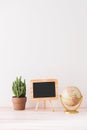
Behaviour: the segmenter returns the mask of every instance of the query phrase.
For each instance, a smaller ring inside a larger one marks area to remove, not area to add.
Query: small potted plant
[[[12,90],[14,94],[14,97],[13,95],[12,99],[14,110],[24,110],[25,108],[27,98],[26,97],[26,83],[25,78],[23,82],[21,76],[20,77],[16,77],[16,79],[13,83],[12,86]]]

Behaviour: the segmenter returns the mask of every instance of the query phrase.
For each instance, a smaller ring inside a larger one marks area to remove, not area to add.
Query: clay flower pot
[[[20,98],[13,96],[12,99],[14,110],[24,110],[25,108],[26,103],[27,99],[26,97],[20,97]]]

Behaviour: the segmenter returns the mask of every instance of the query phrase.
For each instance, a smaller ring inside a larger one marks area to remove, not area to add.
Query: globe
[[[67,112],[68,111],[75,112],[75,111],[78,107],[79,106],[80,106],[82,98],[82,95],[80,91],[77,87],[73,86],[68,86],[70,87],[65,88],[62,93],[61,96],[61,101],[63,105]]]

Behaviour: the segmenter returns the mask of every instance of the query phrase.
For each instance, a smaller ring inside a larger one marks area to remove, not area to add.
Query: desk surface
[[[87,130],[87,108],[79,109],[79,113],[77,114],[65,114],[62,108],[57,108],[54,113],[53,111],[52,113],[51,109],[45,109],[47,110],[39,109],[38,110],[38,111],[33,110],[35,109],[27,109],[20,111],[16,111],[12,109],[14,108],[0,108],[0,130]]]

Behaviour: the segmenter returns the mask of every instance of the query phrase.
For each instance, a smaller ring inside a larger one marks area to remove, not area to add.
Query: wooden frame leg
[[[46,101],[44,101],[44,109],[46,109]]]
[[[56,111],[55,110],[54,108],[51,100],[49,100],[52,110],[52,111]]]
[[[40,101],[38,101],[35,108],[35,110],[36,112],[39,106],[40,102]]]

